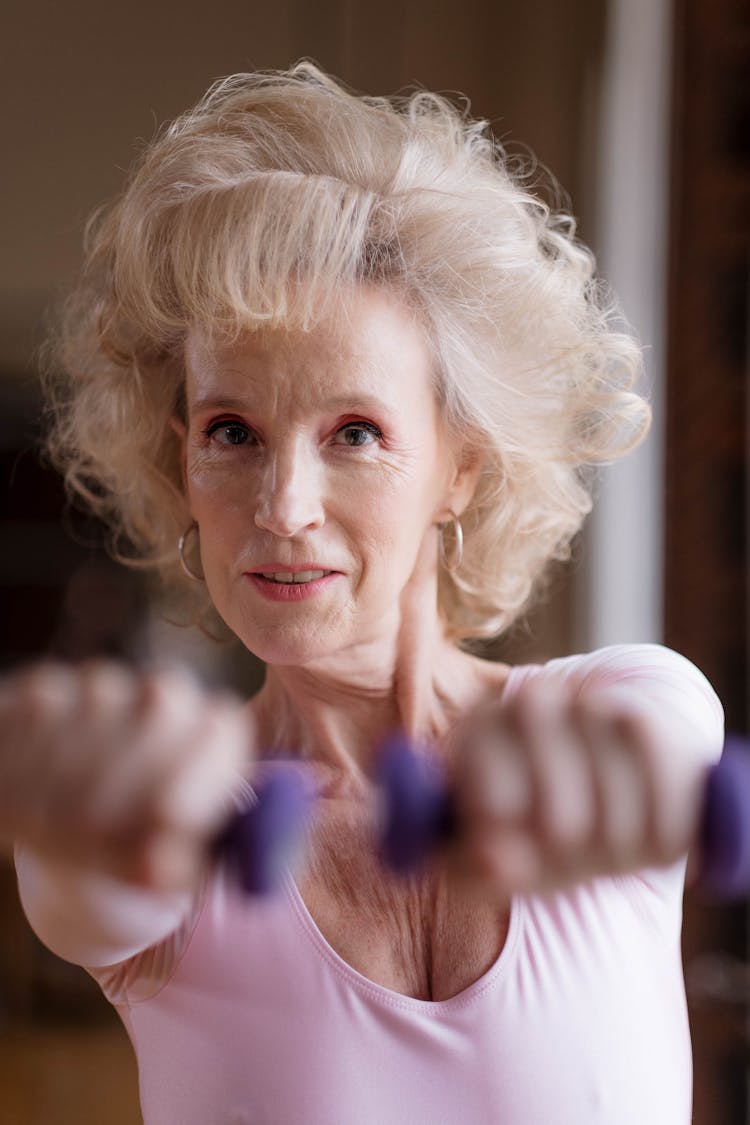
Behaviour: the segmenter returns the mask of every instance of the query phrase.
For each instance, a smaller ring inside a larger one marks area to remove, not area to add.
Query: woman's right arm
[[[231,700],[207,696],[188,676],[174,672],[142,675],[109,663],[93,663],[77,669],[45,663],[0,680],[0,843],[15,850],[21,900],[29,921],[43,942],[58,955],[88,967],[114,964],[162,940],[184,920],[192,908],[212,837],[230,812],[252,752],[252,729],[246,712]]]

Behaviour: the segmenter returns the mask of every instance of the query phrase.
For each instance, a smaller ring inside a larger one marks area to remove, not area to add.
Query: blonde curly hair
[[[575,237],[575,219],[548,206],[528,188],[528,174],[490,136],[488,127],[442,97],[423,91],[392,99],[356,96],[308,61],[285,71],[234,75],[215,84],[193,110],[175,121],[142,154],[121,195],[90,220],[83,273],[65,308],[47,381],[53,418],[48,446],[70,489],[110,523],[116,551],[135,564],[157,567],[168,586],[195,594],[178,566],[177,542],[189,519],[181,482],[178,441],[169,419],[183,410],[183,343],[192,325],[232,339],[240,331],[271,324],[308,328],[336,307],[344,284],[378,284],[395,288],[417,310],[434,353],[436,389],[447,423],[455,432],[472,434],[483,455],[483,470],[473,499],[463,516],[465,549],[459,573],[440,572],[439,602],[449,633],[456,640],[495,636],[520,616],[551,559],[563,559],[591,504],[591,465],[611,460],[638,443],[649,425],[649,406],[632,389],[640,371],[641,351],[594,272],[593,255]]]

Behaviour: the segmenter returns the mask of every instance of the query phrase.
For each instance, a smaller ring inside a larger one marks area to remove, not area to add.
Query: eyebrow
[[[226,410],[239,412],[246,408],[247,404],[238,399],[213,396],[204,396],[196,399],[192,407],[191,413],[196,413],[205,409],[222,410]]]
[[[387,411],[391,409],[388,404],[376,396],[370,395],[345,394],[326,399],[320,405],[322,409],[334,409],[355,411],[376,409],[382,411]],[[241,413],[247,409],[252,400],[219,396],[207,395],[196,399],[191,410],[193,414],[206,410],[221,410]]]

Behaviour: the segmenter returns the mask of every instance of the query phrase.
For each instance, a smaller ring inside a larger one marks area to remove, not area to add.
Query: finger
[[[615,717],[606,710],[589,706],[577,713],[577,725],[587,746],[596,797],[596,824],[592,839],[591,856],[594,867],[600,871],[614,872],[633,869],[647,857],[648,839],[653,813],[644,759],[639,748]]]
[[[154,835],[138,853],[137,862],[132,868],[129,876],[132,881],[157,890],[170,891],[184,890],[195,886],[206,863],[205,853],[198,840],[193,836],[164,831]]]
[[[674,771],[669,760],[658,743],[655,728],[647,715],[626,712],[617,716],[616,725],[622,737],[630,746],[641,767],[646,792],[647,814],[644,843],[648,864],[665,865],[673,862],[688,850],[695,825],[698,821],[702,797],[700,779],[690,771]],[[675,778],[680,785],[679,789],[674,788]]]
[[[521,746],[503,730],[495,726],[484,725],[472,733],[470,742],[465,746],[457,775],[457,788],[462,820],[469,835],[480,834],[487,828],[524,823],[530,813],[533,797],[532,782]]]
[[[231,797],[238,785],[248,758],[249,729],[247,716],[231,703],[217,704],[213,703],[202,716],[201,727],[183,759],[165,780],[157,804],[157,813],[162,822],[179,826],[186,831],[207,835],[218,827],[231,809]]]
[[[529,712],[525,720],[525,738],[534,795],[531,824],[550,869],[562,873],[575,873],[584,861],[594,828],[596,815],[596,801],[587,753],[579,734],[571,724],[569,702],[564,692],[551,686],[528,695]]]
[[[526,893],[540,889],[544,879],[544,861],[537,842],[532,834],[522,828],[496,826],[494,830],[485,833],[477,847],[476,858],[480,873],[486,876],[495,890],[505,894]]]
[[[0,782],[0,799],[7,824],[14,825],[18,816],[18,829],[29,838],[37,839],[45,835],[58,804],[57,791],[63,771],[60,763],[50,759],[49,748],[51,741],[69,727],[75,704],[74,677],[64,665],[38,665],[13,678],[6,685],[6,707],[4,737],[12,751],[3,755]]]
[[[189,677],[171,672],[139,678],[136,693],[126,714],[121,715],[110,736],[110,745],[101,747],[107,754],[89,798],[89,813],[92,823],[104,834],[122,834],[136,824],[145,825],[158,819],[156,810],[163,783],[200,735],[207,703]]]
[[[132,673],[121,665],[98,661],[84,664],[71,671],[71,705],[67,722],[54,731],[55,760],[60,764],[57,799],[66,810],[78,810],[89,805],[90,797],[109,762],[118,754],[123,738],[124,729],[138,697],[137,682]]]

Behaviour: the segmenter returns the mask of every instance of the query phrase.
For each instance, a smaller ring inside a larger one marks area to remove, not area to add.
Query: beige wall
[[[390,93],[410,83],[467,93],[476,113],[492,118],[500,135],[530,144],[582,206],[582,129],[586,123],[585,103],[595,69],[603,5],[592,0],[462,0],[461,4],[438,0],[382,0],[377,4],[339,0],[277,0],[273,2],[134,0],[117,6],[88,0],[13,0],[5,6],[0,58],[2,185],[0,220],[0,370],[24,370],[43,310],[77,265],[84,217],[117,188],[140,140],[151,138],[157,125],[190,105],[216,76],[254,67],[281,67],[308,55],[353,85],[370,93]]]

